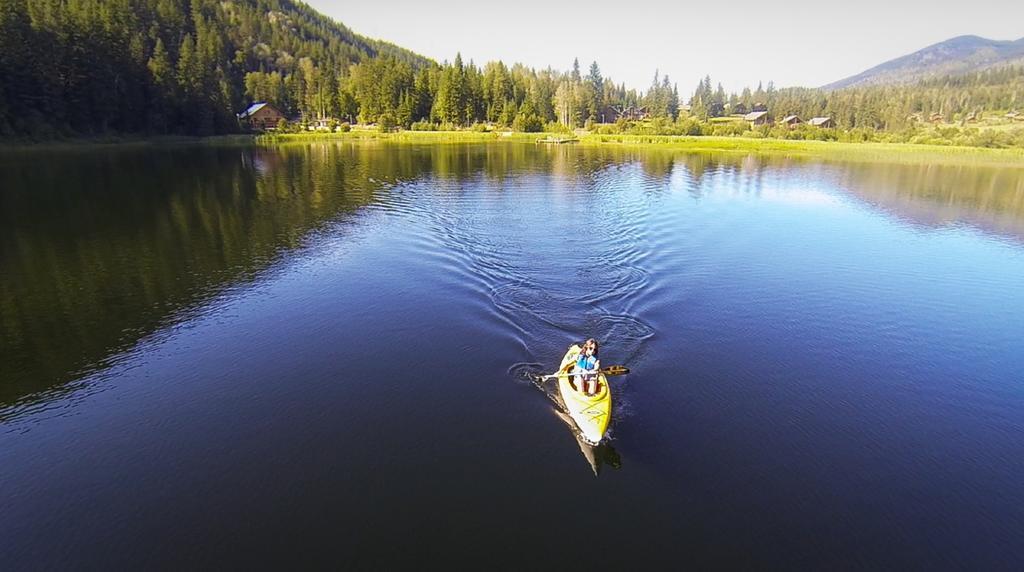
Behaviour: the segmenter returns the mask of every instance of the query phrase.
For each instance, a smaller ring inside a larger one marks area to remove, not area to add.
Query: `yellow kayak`
[[[574,375],[559,375],[558,380],[559,391],[568,413],[580,430],[585,441],[593,445],[598,445],[603,438],[611,417],[611,395],[606,376],[602,373],[598,373],[598,385],[596,394],[590,395],[576,389]],[[557,374],[569,373],[574,369],[577,358],[581,348],[574,344],[565,355]]]

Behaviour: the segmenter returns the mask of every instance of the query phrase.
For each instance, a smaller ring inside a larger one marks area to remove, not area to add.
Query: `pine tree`
[[[177,72],[176,78],[180,89],[184,94],[186,98],[190,99],[197,96],[200,86],[198,60],[195,51],[195,44],[191,34],[186,34],[182,42],[178,53]]]
[[[596,60],[590,65],[587,81],[590,85],[592,97],[588,103],[589,113],[592,118],[596,121],[601,121],[600,115],[603,111],[604,107],[604,81]]]
[[[147,118],[148,129],[159,132],[165,131],[169,121],[174,115],[168,107],[176,92],[173,71],[168,54],[162,40],[158,37],[152,53],[147,63],[147,67],[150,73],[152,89],[150,91]]]

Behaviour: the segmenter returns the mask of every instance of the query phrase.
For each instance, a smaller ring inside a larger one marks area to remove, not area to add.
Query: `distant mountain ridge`
[[[891,84],[902,84],[949,75],[960,75],[998,66],[1017,64],[1024,64],[1024,38],[1013,41],[992,40],[972,35],[965,35],[934,44],[916,52],[883,63],[858,74],[823,86],[827,91],[841,88]]]

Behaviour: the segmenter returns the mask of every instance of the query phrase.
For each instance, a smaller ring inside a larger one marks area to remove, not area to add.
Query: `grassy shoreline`
[[[917,163],[928,162],[999,165],[1024,168],[1024,149],[1000,149],[895,143],[860,143],[704,136],[610,135],[590,134],[579,136],[577,145],[589,147],[608,147],[642,149],[660,149],[683,152],[784,156],[798,158],[815,158],[857,161],[907,162]],[[257,142],[263,144],[291,143],[295,142],[352,140],[439,144],[503,142],[533,143],[547,135],[543,133],[514,133],[505,135],[485,132],[445,131],[406,131],[391,133],[382,133],[371,131],[353,131],[345,133],[308,133],[274,135],[257,137]]]
[[[256,138],[252,135],[234,134],[205,137],[178,135],[136,136],[104,136],[47,140],[16,139],[0,140],[0,152],[11,152],[45,150],[76,150],[115,147],[139,147],[185,145],[252,145]]]
[[[825,159],[864,162],[917,163],[933,162],[945,164],[985,165],[1024,168],[1024,149],[999,149],[896,143],[814,141],[754,138],[703,136],[642,135],[610,135],[589,134],[578,136],[577,146],[639,149],[659,149],[676,152],[786,157],[805,159]],[[227,135],[202,138],[196,137],[170,136],[127,138],[114,137],[41,142],[0,141],[0,152],[118,147],[190,145],[269,145],[321,141],[372,141],[420,144],[461,144],[498,142],[533,143],[552,134],[540,133],[509,133],[458,131],[404,131],[389,133],[367,130],[355,130],[345,133],[303,133],[259,135]]]

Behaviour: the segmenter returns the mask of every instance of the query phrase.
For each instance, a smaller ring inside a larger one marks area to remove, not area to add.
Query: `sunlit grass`
[[[893,143],[860,143],[703,136],[615,135],[601,135],[591,134],[579,136],[579,145],[588,146],[644,147],[689,152],[705,152],[762,155],[778,155],[839,160],[919,163],[930,162],[943,163],[1000,165],[1024,168],[1024,149],[1002,149]],[[393,133],[382,133],[374,131],[354,131],[346,133],[318,133],[259,136],[258,141],[268,144],[320,140],[367,140],[424,143],[534,142],[544,137],[542,133],[477,132],[465,131],[404,131]]]

